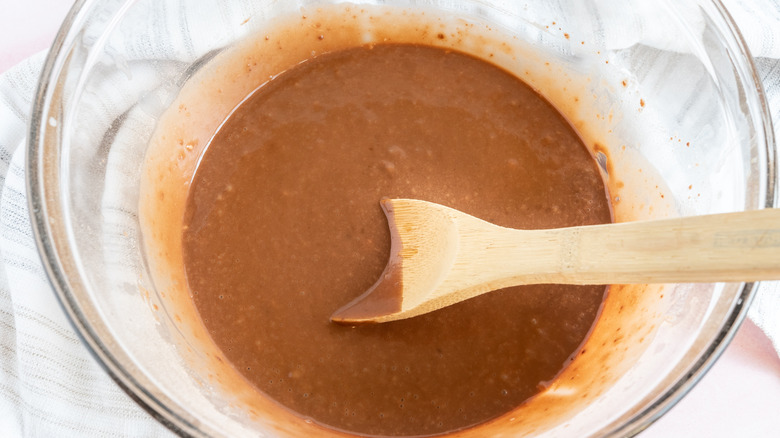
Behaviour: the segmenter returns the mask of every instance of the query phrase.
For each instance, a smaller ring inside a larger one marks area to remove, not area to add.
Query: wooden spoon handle
[[[500,227],[451,208],[419,200],[383,200],[393,239],[391,258],[384,274],[370,290],[334,314],[333,320],[345,323],[383,322],[406,318],[435,310],[493,290],[525,284],[606,284],[710,282],[735,282],[780,279],[780,209],[772,209],[661,220],[542,230],[519,230]]]
[[[502,229],[501,236],[493,238],[500,242],[484,255],[493,261],[502,260],[495,268],[506,271],[494,278],[499,281],[520,284],[529,282],[517,277],[518,271],[539,272],[548,278],[533,278],[531,282],[581,284],[608,284],[737,281],[751,281],[780,279],[780,208],[650,221],[532,231]],[[497,278],[507,274],[502,281]]]

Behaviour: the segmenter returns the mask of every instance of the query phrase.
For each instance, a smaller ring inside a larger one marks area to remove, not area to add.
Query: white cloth
[[[116,436],[139,437],[172,436],[170,432],[148,414],[118,387],[89,353],[71,326],[58,302],[42,267],[33,239],[25,192],[24,169],[26,133],[34,92],[44,56],[40,53],[0,76],[0,220],[0,381],[0,437],[86,437]]]
[[[774,125],[774,136],[780,146],[780,2],[776,0],[722,0],[734,19],[755,59],[757,69],[763,85]],[[776,351],[780,354],[780,282],[762,282],[760,290],[750,308],[749,317],[756,325],[764,331],[772,342]]]
[[[47,279],[36,251],[27,209],[24,176],[25,137],[36,84],[43,60],[43,54],[39,54],[0,76],[0,413],[0,436],[18,437],[109,436],[147,437],[172,435],[131,400],[110,378],[91,356],[69,323]],[[726,4],[743,31],[757,61],[776,127],[780,128],[780,51],[780,4],[770,0],[727,0]],[[780,352],[780,282],[764,282],[750,312],[750,317],[771,339],[776,349]],[[648,39],[655,40],[659,35],[648,35]],[[780,139],[780,130],[776,129],[776,136]]]

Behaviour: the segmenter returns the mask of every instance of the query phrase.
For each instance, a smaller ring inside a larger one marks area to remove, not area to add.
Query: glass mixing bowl
[[[193,436],[302,436],[338,434],[284,411],[247,388],[229,366],[221,363],[188,304],[174,264],[166,267],[154,253],[159,243],[148,226],[150,214],[176,214],[176,196],[147,206],[143,187],[156,158],[165,157],[191,171],[179,147],[192,150],[194,142],[160,149],[160,121],[170,116],[183,98],[220,87],[216,66],[228,61],[285,16],[317,16],[325,3],[351,7],[339,1],[80,0],[71,11],[45,63],[30,127],[27,173],[31,211],[42,260],[67,313],[93,353],[126,392],[175,432]],[[419,19],[424,8],[446,34],[467,33],[462,49],[486,56],[527,81],[566,115],[591,150],[608,183],[617,221],[769,208],[776,204],[775,148],[769,114],[750,55],[723,5],[717,0],[639,2],[607,1],[371,0],[351,8],[365,19],[377,4],[393,13],[357,21],[366,42],[381,40],[386,23]],[[601,316],[581,355],[543,392],[512,413],[459,435],[619,436],[636,434],[664,413],[695,384],[723,350],[744,317],[758,283],[613,286]],[[228,111],[244,97],[241,92],[223,99],[208,121],[189,128],[201,133],[200,149]],[[189,108],[195,114],[210,114],[211,104]],[[577,384],[565,384],[566,376],[591,376]],[[446,46],[448,39],[429,43]],[[411,8],[405,16],[396,8]]]

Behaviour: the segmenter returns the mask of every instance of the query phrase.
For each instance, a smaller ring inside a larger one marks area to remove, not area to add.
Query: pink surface
[[[4,71],[30,55],[44,49],[48,48],[67,12],[73,3],[73,0],[3,0],[0,6],[0,72]]]
[[[641,438],[687,437],[731,438],[736,437],[780,437],[780,361],[767,336],[748,319],[738,331],[735,338],[721,357],[693,390],[663,417],[641,434]]]
[[[780,437],[780,359],[767,338],[755,325],[748,321],[740,329],[734,340],[720,359],[693,390],[663,417],[641,434],[641,438],[692,437],[727,438],[738,437]],[[5,0],[0,8],[0,73],[27,57],[49,46],[73,0],[29,0],[23,1]]]

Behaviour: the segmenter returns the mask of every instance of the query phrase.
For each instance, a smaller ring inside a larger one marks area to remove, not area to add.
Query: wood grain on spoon
[[[420,200],[390,199],[381,202],[389,223],[392,238],[390,259],[382,277],[365,293],[333,314],[332,321],[347,324],[374,323],[404,319],[439,309],[493,290],[525,284],[622,284],[755,281],[780,279],[780,208],[659,220],[542,230],[519,230],[500,227],[448,207]]]

